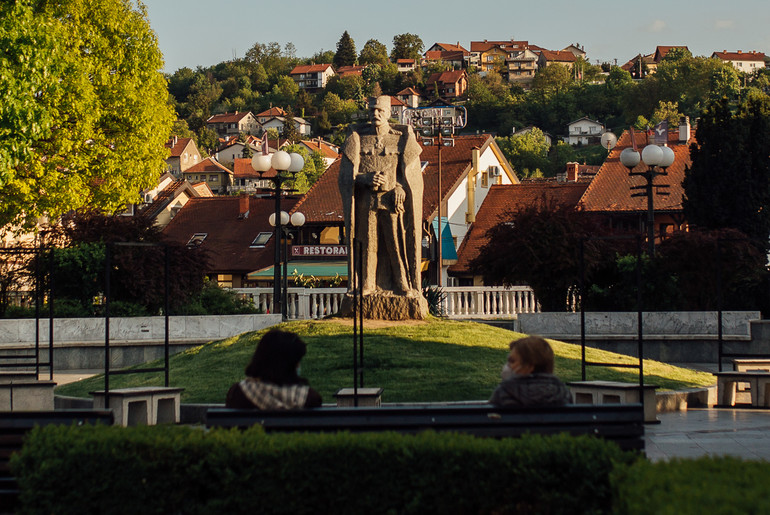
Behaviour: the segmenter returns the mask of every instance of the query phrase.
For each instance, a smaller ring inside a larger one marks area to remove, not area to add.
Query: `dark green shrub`
[[[434,316],[444,316],[445,307],[444,304],[446,299],[446,295],[443,289],[433,285],[424,285],[422,292],[428,303],[430,314]]]
[[[413,437],[389,433],[363,434],[291,434],[265,435],[259,427],[242,432],[235,430],[211,430],[180,426],[123,428],[117,427],[47,427],[32,430],[20,454],[13,458],[12,467],[19,480],[23,513],[273,513],[292,514],[315,513],[355,514],[400,513],[607,513],[611,507],[610,471],[638,459],[606,441],[587,437],[529,436],[519,439],[480,439],[465,435],[425,433]]]
[[[258,313],[257,309],[251,301],[242,298],[235,292],[231,290],[219,287],[215,282],[207,281],[199,295],[191,299],[191,301],[177,308],[172,314],[185,315],[225,315]]]
[[[688,514],[716,513],[725,514],[770,513],[770,498],[767,494],[770,489],[770,462],[746,461],[737,458],[725,457],[718,458],[707,457],[698,459],[653,463],[641,461],[626,469],[619,469],[612,473],[612,483],[616,494],[614,513],[633,515]]]
[[[110,301],[110,317],[136,317],[149,315],[148,310],[143,306],[136,303],[124,301]],[[100,315],[103,315],[103,306]]]

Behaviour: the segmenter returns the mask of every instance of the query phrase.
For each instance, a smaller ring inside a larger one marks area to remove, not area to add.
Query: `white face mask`
[[[509,362],[506,362],[502,369],[501,373],[501,377],[503,381],[505,381],[514,377],[517,375],[510,367],[508,363]]]

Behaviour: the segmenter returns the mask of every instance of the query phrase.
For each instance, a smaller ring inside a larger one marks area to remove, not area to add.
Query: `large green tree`
[[[359,63],[363,65],[378,64],[376,65],[384,66],[389,63],[387,48],[384,44],[375,39],[369,39],[364,45],[359,56]]]
[[[767,249],[770,235],[770,133],[770,96],[752,91],[734,114],[731,110],[731,106],[726,98],[712,104],[700,119],[696,134],[697,143],[691,146],[692,166],[686,169],[683,185],[685,190],[684,209],[688,223],[704,229],[735,228],[747,235],[761,248]]]
[[[154,183],[163,169],[167,151],[163,145],[169,135],[174,116],[168,101],[167,83],[160,71],[163,64],[155,35],[150,28],[144,8],[126,0],[59,1],[51,0],[10,0],[0,7],[0,36],[3,40],[0,73],[4,96],[0,113],[0,130],[12,136],[0,138],[0,225],[32,223],[41,215],[58,218],[62,213],[85,206],[111,211],[138,200],[139,191]]]
[[[537,128],[533,128],[526,133],[508,137],[498,137],[496,140],[506,158],[513,167],[520,178],[537,176],[541,176],[550,169],[548,158],[549,145],[543,132]]]
[[[337,44],[336,51],[333,62],[336,69],[344,66],[352,66],[355,64],[357,55],[354,41],[347,31],[345,30]]]
[[[405,33],[394,36],[393,41],[393,45],[390,57],[394,60],[397,59],[414,59],[419,60],[423,52],[424,45],[420,37],[417,35],[409,33]]]

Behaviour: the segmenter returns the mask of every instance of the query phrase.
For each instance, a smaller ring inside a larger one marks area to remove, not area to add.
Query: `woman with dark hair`
[[[322,402],[320,394],[308,386],[308,381],[298,375],[300,361],[306,352],[306,344],[294,333],[277,330],[271,330],[262,337],[245,371],[247,377],[238,383],[233,384],[227,393],[226,400],[226,407],[240,409],[255,408],[265,410],[306,408],[319,407]]]
[[[560,406],[572,403],[569,389],[553,374],[554,366],[554,354],[550,345],[541,337],[530,336],[509,343],[510,353],[501,375],[502,381],[493,393],[489,402],[497,406]]]

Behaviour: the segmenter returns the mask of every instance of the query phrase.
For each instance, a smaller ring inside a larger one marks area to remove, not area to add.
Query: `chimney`
[[[173,146],[176,146],[178,141],[178,137],[179,136],[175,135],[173,137]]]
[[[684,116],[680,118],[679,131],[679,142],[682,144],[687,144],[690,138],[690,122],[688,116]]]
[[[241,219],[247,218],[249,214],[249,197],[246,193],[242,192],[239,196],[239,213],[238,218]]]
[[[579,171],[579,164],[576,162],[570,162],[566,164],[566,178],[567,182],[577,182]]]

